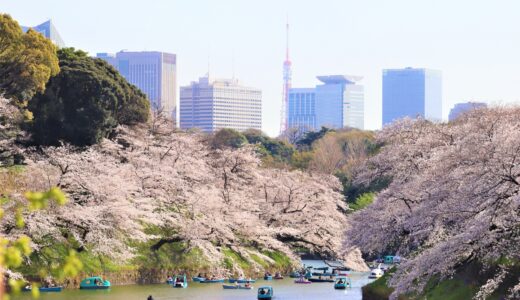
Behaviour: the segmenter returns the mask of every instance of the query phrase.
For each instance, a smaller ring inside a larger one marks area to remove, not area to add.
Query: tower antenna
[[[291,87],[292,75],[291,66],[291,62],[289,56],[289,21],[287,15],[286,30],[286,55],[285,60],[283,64],[283,93],[282,98],[281,117],[280,130],[280,134],[283,134],[288,128],[287,120],[289,91]]]

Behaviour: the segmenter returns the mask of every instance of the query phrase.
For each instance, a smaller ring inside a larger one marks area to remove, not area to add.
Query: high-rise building
[[[318,130],[322,126],[333,128],[339,128],[348,127],[360,129],[364,129],[364,87],[356,83],[363,78],[359,76],[337,75],[316,77],[324,84],[317,85],[315,88],[291,88],[289,92],[288,119],[288,124],[289,128],[298,128]]]
[[[135,85],[147,95],[151,103],[151,107],[156,110],[161,109],[174,119],[176,114],[176,55],[168,53],[152,51],[136,52],[121,51],[115,54],[103,53],[98,53],[97,57],[106,61],[115,67],[120,73],[124,77],[131,83]]]
[[[32,29],[38,32],[39,32],[47,38],[51,40],[54,44],[61,48],[65,47],[65,44],[57,30],[53,24],[51,20],[49,20],[33,27],[25,26],[21,26],[23,31],[25,32],[31,28]]]
[[[453,108],[450,111],[448,120],[450,121],[450,122],[454,120],[462,114],[469,111],[476,109],[484,108],[488,107],[486,103],[478,102],[467,102],[463,103],[459,103],[455,104]]]
[[[252,128],[261,130],[262,126],[262,95],[261,90],[255,88],[243,86],[235,79],[213,79],[208,76],[200,78],[198,82],[193,82],[188,86],[180,87],[180,127],[183,129],[198,128],[206,132],[213,132],[222,128],[229,128],[241,131]]]
[[[314,88],[290,88],[288,96],[287,125],[288,128],[297,128],[306,131],[316,129],[316,93]]]
[[[387,69],[383,70],[383,110],[382,121],[383,125],[389,124],[395,120],[405,117],[415,118],[419,116],[432,121],[442,121],[442,73],[436,70],[426,69],[406,68],[404,69]]]

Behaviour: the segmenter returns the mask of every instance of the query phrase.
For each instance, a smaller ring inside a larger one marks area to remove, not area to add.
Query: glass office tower
[[[53,24],[51,20],[49,20],[33,27],[25,26],[21,26],[23,31],[25,32],[30,28],[40,33],[46,37],[46,38],[51,40],[55,45],[61,48],[65,47],[65,44],[57,30]]]
[[[288,128],[293,129],[297,128],[304,131],[313,130],[316,128],[316,123],[315,100],[316,94],[314,88],[292,88],[289,90],[288,113]]]
[[[291,88],[289,92],[288,119],[289,128],[300,128],[314,130],[318,130],[323,126],[331,128],[339,128],[348,127],[360,129],[364,129],[364,87],[356,83],[363,78],[359,76],[339,75],[317,76],[323,84],[318,85],[314,88]]]
[[[383,126],[392,122],[398,119],[406,117],[415,118],[419,116],[432,121],[442,121],[442,73],[436,70],[424,69],[406,68],[404,69],[389,69],[383,70],[383,107],[382,122]]]
[[[115,67],[120,73],[124,77],[131,83],[135,85],[146,94],[150,101],[152,109],[162,109],[175,120],[176,112],[176,55],[168,53],[152,51],[136,52],[121,51],[115,54],[105,53],[98,53],[97,57],[103,59]]]

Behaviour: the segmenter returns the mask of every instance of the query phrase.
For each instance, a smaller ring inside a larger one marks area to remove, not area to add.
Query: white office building
[[[229,128],[241,131],[252,128],[261,130],[262,126],[262,95],[261,90],[255,88],[243,86],[235,79],[214,79],[208,76],[200,78],[198,82],[193,82],[188,86],[180,87],[180,129],[198,128],[206,132],[213,132],[222,128]]]

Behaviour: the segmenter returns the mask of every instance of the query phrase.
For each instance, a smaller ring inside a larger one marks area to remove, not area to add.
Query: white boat
[[[384,274],[384,272],[381,267],[381,264],[379,264],[377,268],[373,269],[372,270],[369,276],[370,279],[376,279],[382,277]]]

